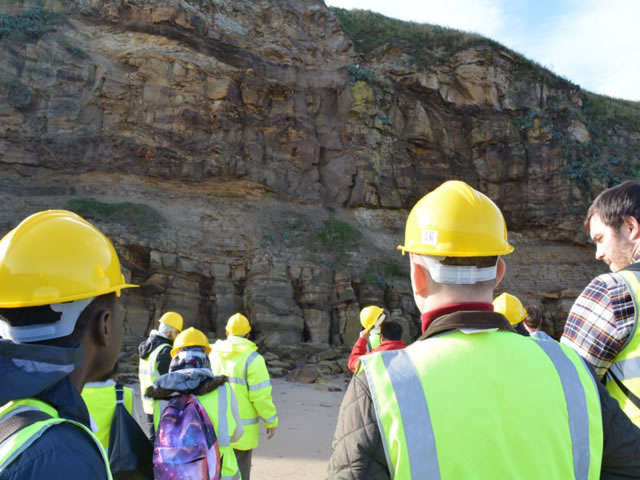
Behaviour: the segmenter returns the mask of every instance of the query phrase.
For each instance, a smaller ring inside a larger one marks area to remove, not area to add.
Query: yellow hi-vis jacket
[[[233,448],[239,450],[250,450],[258,447],[259,437],[259,423],[260,417],[267,428],[275,428],[278,424],[277,411],[272,399],[270,377],[263,357],[257,353],[257,346],[249,340],[243,337],[230,335],[226,340],[218,340],[212,346],[210,356],[212,372],[217,375],[226,375],[231,383],[238,402],[239,412],[244,431],[242,438],[233,444]]]
[[[635,314],[633,330],[622,349],[618,352],[604,377],[606,382],[605,386],[613,398],[617,400],[621,408],[636,426],[640,427],[640,409],[636,404],[640,396],[640,330],[638,326],[640,315],[638,300],[640,296],[640,272],[627,270],[623,270],[616,273],[621,275],[631,293],[635,310]]]
[[[18,400],[11,401],[0,407],[0,422],[5,421],[15,413],[30,411],[42,414],[42,419],[19,430],[0,444],[0,473],[24,451],[44,434],[48,428],[63,422],[68,422],[84,431],[91,440],[95,443],[103,458],[108,479],[113,480],[106,452],[91,430],[81,423],[60,417],[56,409],[42,401],[32,398]],[[73,458],[68,460],[72,462]]]
[[[241,477],[236,457],[231,444],[241,437],[243,429],[239,421],[236,399],[230,384],[226,382],[214,390],[205,394],[196,396],[212,422],[216,435],[220,454],[222,458],[221,473],[221,480],[239,480]],[[170,403],[163,401],[154,401],[154,431],[157,431],[163,409]]]
[[[381,352],[363,356],[361,360],[369,385],[391,476],[394,480],[423,479],[455,480],[471,478],[494,479],[596,480],[600,478],[603,443],[601,408],[596,384],[580,357],[572,350],[554,341],[528,338],[509,331],[498,331],[494,330],[452,331],[417,342],[403,350]]]
[[[140,358],[139,363],[139,377],[141,392],[143,410],[146,414],[151,415],[154,413],[154,404],[153,400],[146,398],[144,394],[148,387],[152,385],[160,374],[158,370],[158,365],[157,358],[160,352],[165,348],[171,349],[171,345],[163,343],[154,349],[146,359]]]
[[[111,427],[116,405],[116,383],[112,380],[108,380],[103,382],[92,382],[85,384],[81,395],[94,422],[97,428],[95,435],[98,439],[104,448],[108,451]],[[122,386],[124,393],[124,405],[129,414],[133,415],[133,390],[129,387]]]

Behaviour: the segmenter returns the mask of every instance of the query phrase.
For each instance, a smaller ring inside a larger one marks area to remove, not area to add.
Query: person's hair
[[[615,229],[619,229],[627,217],[635,217],[640,223],[640,182],[636,181],[626,181],[618,185],[605,190],[598,195],[588,210],[584,223],[584,230],[589,233],[591,219],[595,214],[607,226]]]
[[[544,320],[541,308],[534,304],[530,304],[525,307],[527,313],[523,321],[527,327],[533,330],[543,330],[543,324]]]
[[[401,324],[395,321],[386,321],[382,323],[380,332],[383,337],[387,340],[400,340],[402,336],[403,332],[403,328],[402,328]]]
[[[95,298],[81,313],[77,321],[72,333],[65,337],[39,341],[34,343],[62,347],[70,347],[79,344],[90,322],[101,310],[106,309],[113,311],[116,297],[115,293],[109,293]],[[53,311],[49,305],[42,306],[15,308],[0,308],[0,317],[12,326],[24,326],[54,323],[60,319],[61,313]]]

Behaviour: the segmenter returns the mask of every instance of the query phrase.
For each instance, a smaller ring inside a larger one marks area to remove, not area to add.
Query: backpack
[[[215,430],[207,413],[194,394],[184,394],[171,399],[161,416],[156,434],[153,462],[154,478],[158,480],[219,480],[221,462],[218,442]]]
[[[124,387],[119,383],[115,385],[116,405],[111,425],[108,454],[112,473],[114,478],[118,478],[119,474],[123,475],[127,474],[126,478],[147,479],[153,479],[152,462],[153,446],[142,429],[127,410],[124,404]]]

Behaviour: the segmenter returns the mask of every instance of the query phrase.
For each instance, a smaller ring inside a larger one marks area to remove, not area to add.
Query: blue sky
[[[324,0],[328,6],[365,9],[375,11],[391,17],[423,23],[430,23],[478,33],[493,39],[520,53],[590,91],[624,99],[640,101],[640,0],[381,0]]]

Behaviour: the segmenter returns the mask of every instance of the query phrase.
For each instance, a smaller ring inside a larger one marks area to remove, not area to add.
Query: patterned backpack
[[[185,394],[171,399],[161,416],[156,434],[153,462],[154,478],[158,480],[219,480],[221,461],[217,437],[209,416],[194,394]]]

